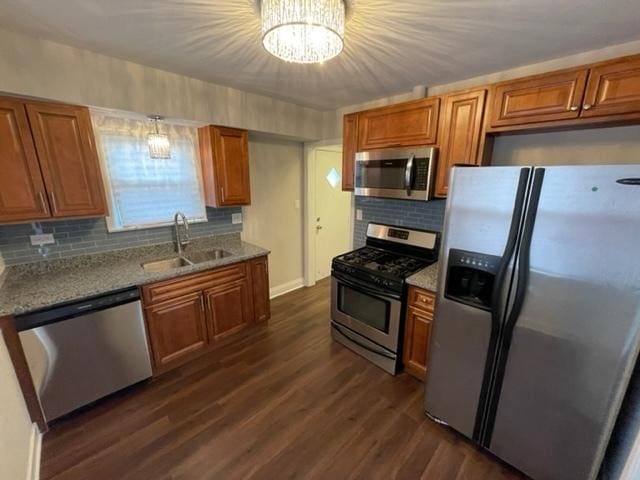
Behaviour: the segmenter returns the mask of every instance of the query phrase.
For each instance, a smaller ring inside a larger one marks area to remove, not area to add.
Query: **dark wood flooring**
[[[87,409],[55,423],[44,438],[41,479],[172,479],[315,479],[380,478],[468,480],[479,479],[511,480],[525,478],[479,450],[455,433],[425,418],[422,407],[424,385],[406,374],[393,377],[331,340],[329,330],[329,283],[325,280],[312,288],[299,290],[273,300],[271,323],[240,334],[216,351],[155,380],[110,397]]]

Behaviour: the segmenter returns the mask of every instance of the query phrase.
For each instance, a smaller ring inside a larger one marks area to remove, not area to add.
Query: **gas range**
[[[399,366],[399,340],[401,335],[404,310],[404,298],[405,278],[437,261],[440,233],[371,223],[367,227],[366,246],[334,258],[332,262],[331,310],[332,320],[332,338],[363,356],[390,373],[395,374]]]
[[[404,281],[407,277],[432,264],[435,260],[404,255],[380,248],[367,246],[337,257],[333,260],[332,269],[349,275],[356,279],[389,289],[395,293],[402,293]]]

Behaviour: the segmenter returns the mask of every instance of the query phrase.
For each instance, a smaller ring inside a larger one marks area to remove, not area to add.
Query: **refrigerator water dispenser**
[[[494,282],[499,263],[500,257],[480,253],[461,250],[451,249],[448,256],[447,275],[445,289],[445,297],[452,300],[474,307],[489,311],[491,307]]]

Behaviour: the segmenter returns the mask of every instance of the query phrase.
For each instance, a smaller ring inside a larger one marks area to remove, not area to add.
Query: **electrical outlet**
[[[300,209],[301,205],[300,200],[298,199],[296,199],[294,203],[295,210],[296,209]]]
[[[242,213],[233,213],[232,216],[232,224],[241,224],[243,221],[242,217]]]
[[[360,209],[356,209],[356,220],[363,220],[363,211]]]
[[[36,235],[30,235],[30,241],[32,246],[40,246],[50,244],[54,244],[55,240],[53,234],[38,234]]]

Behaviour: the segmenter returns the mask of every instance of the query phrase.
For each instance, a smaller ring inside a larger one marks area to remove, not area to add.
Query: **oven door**
[[[402,304],[399,296],[383,292],[374,287],[367,286],[338,274],[334,272],[332,276],[332,319],[337,323],[344,326],[394,353],[398,351]]]

